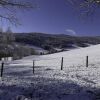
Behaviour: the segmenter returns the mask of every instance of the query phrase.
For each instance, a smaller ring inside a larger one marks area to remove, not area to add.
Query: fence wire
[[[33,60],[35,64],[34,67],[35,65],[35,71],[37,71],[43,69],[55,69],[59,70],[57,69],[61,70],[62,57],[60,56],[58,57],[37,57],[29,59],[25,59],[12,61],[8,62],[10,61],[3,62],[5,63],[4,68],[8,74],[9,70],[13,71],[12,72],[17,70],[21,71],[19,70],[32,70],[33,64]],[[88,68],[86,70],[86,58],[87,54],[86,56],[76,56],[72,55],[74,56],[63,57],[63,70],[66,71],[70,72],[71,71],[76,71],[74,72],[88,70],[94,69],[94,70],[99,68],[100,66],[99,67],[100,63],[100,55],[88,55]],[[0,63],[2,63],[1,61]]]

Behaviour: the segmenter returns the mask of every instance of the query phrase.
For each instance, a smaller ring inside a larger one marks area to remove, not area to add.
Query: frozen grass
[[[26,57],[20,60],[13,61],[6,64],[5,64],[3,77],[0,80],[0,100],[100,100],[100,45],[95,45],[97,46],[92,46],[90,47],[73,50],[65,52],[57,53],[49,55],[38,56],[34,56]],[[64,57],[64,63],[63,67],[64,67],[62,71],[60,70],[61,64],[61,58]],[[90,67],[86,68],[86,58],[87,54],[89,57],[89,66]],[[33,59],[35,62],[35,72],[33,75],[32,69]]]

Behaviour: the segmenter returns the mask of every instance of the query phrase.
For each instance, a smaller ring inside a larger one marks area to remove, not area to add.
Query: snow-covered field
[[[64,52],[57,53],[48,55],[36,56],[31,56],[23,58],[23,59],[10,62],[7,62],[4,67],[4,72],[3,76],[0,80],[0,100],[100,100],[100,45],[94,45],[96,46],[91,46],[89,47],[72,50]],[[89,57],[89,66],[90,67],[86,68],[86,58],[87,54]],[[63,70],[59,70],[61,69],[61,58],[64,57]],[[33,59],[35,63],[35,72],[34,75],[32,69],[33,64]]]

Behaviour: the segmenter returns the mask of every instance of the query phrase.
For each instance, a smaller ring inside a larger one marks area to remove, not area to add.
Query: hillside
[[[78,47],[86,47],[92,44],[99,44],[100,42],[100,38],[99,36],[91,37],[83,37],[73,36],[62,34],[57,34],[53,35],[55,34],[51,35],[53,34],[36,33],[19,33],[21,34],[15,33],[16,41],[17,42],[21,43],[28,44],[40,47],[46,50],[48,50],[52,52],[52,51],[56,52],[56,51],[52,49],[58,48],[64,50],[70,49]]]
[[[4,74],[0,81],[0,100],[100,100],[100,45],[94,45],[96,46],[91,46],[89,47],[72,50],[58,53],[46,55],[38,56],[32,56],[26,57],[20,60],[13,61],[6,64],[5,65],[5,69]],[[64,57],[64,61],[63,70],[60,70],[61,64],[61,57]],[[89,65],[90,66],[86,67],[86,58],[87,54],[89,57]],[[33,60],[35,60],[35,70],[34,75],[32,70],[32,68],[33,70]]]
[[[95,45],[100,43],[100,38],[99,36],[91,37],[85,37],[73,36],[62,34],[53,34],[37,33],[11,33],[11,37],[10,34],[6,33],[0,33],[0,58],[7,56],[13,56],[15,60],[16,59],[24,57],[23,56],[36,55],[50,54],[59,52],[66,51],[77,48],[86,47],[90,46],[91,45]]]

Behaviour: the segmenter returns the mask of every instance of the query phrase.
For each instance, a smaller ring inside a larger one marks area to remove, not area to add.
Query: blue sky
[[[7,26],[11,26],[13,32],[38,32],[54,34],[63,34],[78,35],[82,35],[80,36],[87,35],[100,35],[100,22],[99,18],[100,16],[98,14],[94,16],[95,18],[93,20],[86,20],[80,19],[79,14],[76,10],[71,7],[71,5],[67,4],[66,5],[66,0],[35,0],[35,4],[36,2],[39,6],[39,8],[38,9],[34,9],[30,11],[25,12],[19,12],[17,15],[20,20],[20,22],[23,24],[20,26],[16,26],[18,27],[12,26],[12,25],[5,22],[3,22],[3,27],[5,30]],[[92,19],[92,17],[90,18],[91,19]]]

